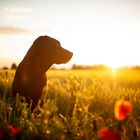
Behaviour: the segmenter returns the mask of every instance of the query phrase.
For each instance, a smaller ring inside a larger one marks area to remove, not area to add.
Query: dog
[[[42,95],[43,89],[46,85],[47,81],[46,73],[53,64],[59,64],[66,63],[72,58],[73,54],[73,53],[61,47],[61,45],[59,41],[51,37],[47,36],[40,36],[35,40],[25,56],[21,62],[18,66],[12,83],[12,93],[14,98],[18,92],[18,94],[25,97],[26,100],[29,104],[29,102],[31,98],[33,102],[32,105],[32,110],[34,110],[38,103],[38,102]]]

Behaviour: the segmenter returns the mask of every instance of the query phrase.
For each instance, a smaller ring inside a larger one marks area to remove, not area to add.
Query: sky
[[[130,65],[140,65],[140,56],[139,52],[140,44],[140,0],[29,0],[0,0],[0,67],[6,66],[10,67],[13,62],[18,64],[23,58],[35,39],[41,35],[46,35],[50,36],[59,40],[62,46],[63,47],[73,52],[74,53],[73,57],[68,64],[60,66],[68,66],[74,64],[94,65],[99,64],[103,64],[108,65],[115,68],[116,67]]]

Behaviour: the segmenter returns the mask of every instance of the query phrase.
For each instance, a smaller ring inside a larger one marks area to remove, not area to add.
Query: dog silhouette
[[[35,40],[25,56],[21,62],[18,66],[16,71],[12,85],[12,92],[14,97],[18,94],[25,97],[26,101],[29,102],[31,98],[33,102],[32,105],[32,111],[36,107],[39,99],[41,98],[43,89],[46,85],[47,81],[46,73],[53,64],[57,64],[66,63],[70,60],[73,54],[73,53],[61,47],[61,45],[59,41],[51,37],[47,36],[40,36]]]

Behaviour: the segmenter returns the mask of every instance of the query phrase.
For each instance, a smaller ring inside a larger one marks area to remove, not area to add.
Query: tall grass
[[[107,127],[112,128],[116,131],[121,135],[122,139],[140,139],[140,71],[134,70],[120,70],[115,72],[109,71],[101,71],[83,70],[79,71],[75,70],[73,71],[69,70],[65,71],[58,70],[52,71],[52,70],[48,72],[48,77],[47,90],[46,101],[43,108],[37,107],[32,114],[30,110],[30,106],[26,104],[26,103],[23,97],[18,96],[14,99],[11,92],[11,85],[14,74],[14,71],[1,71],[0,74],[0,137],[4,139],[32,139],[67,140],[94,140],[98,139],[98,131],[103,127]],[[122,98],[129,101],[130,101],[133,107],[132,113],[123,121],[118,121],[114,116],[114,106],[117,100]],[[11,132],[9,128],[12,125],[14,131]],[[17,128],[20,128],[20,131],[17,131]],[[3,134],[1,137],[1,133]]]

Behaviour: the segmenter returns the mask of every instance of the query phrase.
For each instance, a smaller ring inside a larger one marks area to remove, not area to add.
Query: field
[[[18,96],[14,99],[11,92],[11,85],[14,74],[14,71],[0,71],[0,139],[7,139],[36,140],[40,139],[41,140],[47,139],[50,140],[99,140],[97,139],[105,140],[109,137],[115,140],[119,139],[126,140],[140,140],[140,70],[135,70],[125,69],[123,70],[114,71],[108,70],[50,70],[47,74],[48,78],[46,99],[43,108],[37,107],[32,114],[30,110],[30,106],[27,105],[23,97]],[[123,120],[119,120],[119,119],[115,117],[114,112],[115,105],[119,100],[126,101],[131,105],[132,109]],[[101,132],[101,130],[108,130],[108,132],[106,133]],[[100,135],[104,135],[103,137]]]

